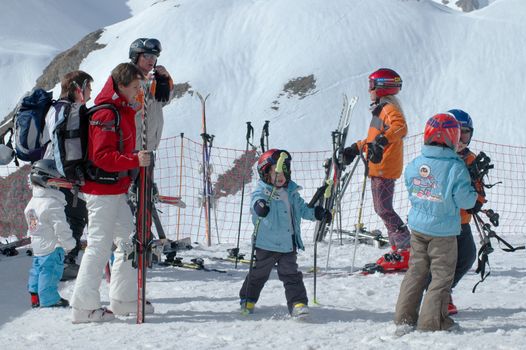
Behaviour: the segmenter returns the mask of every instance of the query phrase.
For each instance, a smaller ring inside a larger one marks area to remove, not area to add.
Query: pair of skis
[[[31,243],[31,238],[29,237],[25,237],[16,241],[3,243],[0,242],[0,254],[2,255],[9,256],[13,256],[18,255],[18,251],[17,248],[24,246],[25,246]]]
[[[160,196],[154,192],[154,166],[155,154],[152,150],[150,164],[145,167],[140,167],[139,172],[139,182],[137,192],[135,219],[136,230],[135,234],[133,266],[137,268],[138,275],[137,324],[144,323],[145,319],[146,293],[147,268],[151,268],[152,260],[152,246],[153,242],[151,229],[154,206],[154,201],[165,201],[181,207],[185,207],[184,203],[177,197]],[[145,95],[142,113],[142,133],[141,138],[142,146],[142,150],[148,151],[147,137],[148,125],[148,117],[146,103],[149,96]],[[146,89],[145,94],[149,94],[151,89]]]
[[[202,166],[200,170],[202,171],[203,195],[203,203],[205,219],[205,237],[208,246],[211,246],[211,213],[213,205],[212,202],[214,194],[211,178],[211,172],[210,159],[214,136],[207,133],[206,118],[206,102],[210,94],[207,94],[204,98],[198,91],[196,93],[201,102],[202,114],[202,131],[201,135],[203,143],[202,146]]]
[[[341,191],[341,178],[345,168],[343,161],[343,150],[344,150],[352,113],[358,100],[356,96],[349,99],[345,93],[343,99],[343,104],[339,120],[337,129],[331,133],[332,139],[333,153],[331,158],[327,159],[324,165],[325,169],[325,177],[321,188],[318,190],[317,194],[320,198],[321,189],[323,189],[323,198],[318,199],[318,204],[331,212],[334,222],[336,219],[336,211],[340,212],[340,201],[336,202],[337,197]],[[317,269],[317,243],[325,238],[329,223],[325,218],[316,223],[314,238],[314,282],[313,280],[314,289],[313,302],[317,303],[316,295]],[[334,205],[337,204],[337,209]],[[341,221],[341,214],[339,218]]]
[[[146,292],[147,267],[151,268],[152,240],[151,226],[152,222],[153,198],[154,182],[153,184],[154,174],[154,161],[155,155],[152,151],[150,163],[147,167],[140,167],[139,172],[139,181],[137,190],[135,220],[136,229],[135,236],[135,244],[134,265],[137,269],[138,275],[138,281],[137,324],[142,324],[145,320]],[[148,120],[146,104],[147,99],[145,95],[142,116],[142,133],[141,138],[142,146],[142,150],[148,150],[147,140]]]
[[[175,257],[172,259],[168,259],[163,262],[159,263],[159,265],[164,266],[169,266],[188,269],[203,271],[208,272],[227,273],[227,271],[213,268],[206,267],[204,263],[204,259],[200,258],[193,258],[190,263],[184,262],[182,257]]]

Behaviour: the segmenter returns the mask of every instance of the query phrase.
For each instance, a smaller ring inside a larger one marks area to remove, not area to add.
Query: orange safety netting
[[[181,196],[188,207],[183,209],[165,204],[157,204],[159,215],[168,238],[175,239],[191,237],[192,241],[206,242],[206,228],[203,202],[202,155],[202,145],[183,136],[177,136],[162,140],[157,153],[155,175],[160,194],[171,196]],[[213,207],[210,217],[211,243],[236,243],[239,226],[243,177],[245,181],[243,212],[241,217],[240,240],[250,239],[253,229],[250,212],[250,194],[258,179],[255,165],[259,154],[253,150],[248,151],[214,146],[211,150],[210,161],[212,172],[211,176],[214,192],[211,197]],[[494,230],[504,238],[514,236],[511,241],[523,241],[526,234],[525,216],[526,210],[526,183],[524,176],[526,165],[526,148],[488,143],[474,140],[469,147],[476,153],[482,150],[491,158],[495,166],[485,183],[503,182],[493,188],[486,191],[488,202],[484,207],[493,209],[500,214],[500,226]],[[26,227],[23,217],[23,208],[31,196],[27,185],[27,167],[20,171],[13,164],[3,167],[0,179],[0,236],[14,235],[21,237],[25,235]],[[323,161],[331,156],[331,151],[304,152],[291,150],[292,159],[292,179],[302,187],[301,194],[307,203],[322,183],[324,176]],[[342,199],[341,219],[343,232],[353,232],[357,220],[364,170],[360,162]],[[385,236],[385,226],[374,212],[369,184],[367,180],[362,222],[368,231],[379,229]],[[406,192],[401,179],[396,182],[394,208],[402,219],[406,220],[409,204]],[[415,135],[404,139],[404,161],[408,162],[419,154],[422,143],[422,135]],[[305,241],[312,240],[315,222],[303,221],[302,232]],[[288,145],[275,145],[284,148]],[[347,166],[347,172],[353,167]]]

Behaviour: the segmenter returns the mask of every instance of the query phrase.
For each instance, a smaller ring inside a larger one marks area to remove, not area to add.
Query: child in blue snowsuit
[[[58,285],[63,273],[65,252],[71,251],[76,245],[76,241],[72,236],[72,232],[67,222],[64,209],[67,203],[63,193],[57,189],[47,187],[47,179],[61,176],[56,170],[53,160],[44,159],[36,162],[33,166],[30,176],[33,196],[27,205],[24,212],[28,227],[28,233],[31,237],[31,245],[33,252],[33,262],[29,273],[28,290],[31,296],[32,307],[69,307],[69,302],[61,297],[58,291]]]
[[[308,314],[308,299],[303,280],[302,272],[298,270],[297,259],[297,249],[304,250],[300,227],[301,219],[314,220],[320,220],[324,218],[330,222],[332,214],[321,207],[309,208],[299,193],[300,187],[290,179],[290,154],[283,150],[271,149],[263,154],[258,161],[258,172],[260,176],[256,189],[252,193],[251,207],[252,219],[255,225],[259,222],[255,245],[256,264],[247,276],[239,293],[242,312],[251,314],[262,290],[274,266],[277,265],[278,278],[283,282],[289,313],[294,317]],[[282,152],[287,154],[282,173],[277,173],[275,169],[277,160]]]
[[[460,124],[451,114],[438,114],[427,121],[424,134],[424,144],[421,155],[411,161],[406,167],[404,176],[411,204],[411,208],[408,217],[408,225],[411,230],[411,256],[408,270],[402,282],[395,312],[396,335],[402,335],[416,328],[422,331],[453,330],[458,327],[448,315],[448,305],[457,259],[457,237],[461,231],[460,209],[470,209],[475,205],[477,194],[471,184],[470,175],[464,162],[455,152],[460,136]],[[431,283],[427,286],[430,272],[433,277]],[[423,297],[426,286],[428,290]],[[431,187],[429,181],[433,182]]]

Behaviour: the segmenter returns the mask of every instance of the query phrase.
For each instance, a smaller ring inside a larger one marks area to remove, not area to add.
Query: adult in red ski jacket
[[[104,87],[95,100],[96,105],[108,103],[115,106],[120,116],[120,123],[116,126],[117,114],[109,109],[102,109],[91,116],[88,143],[89,178],[81,190],[85,196],[89,215],[88,244],[81,263],[71,302],[73,308],[72,322],[77,323],[111,321],[116,315],[127,315],[137,311],[137,274],[127,257],[132,246],[130,236],[133,231],[132,215],[126,200],[126,194],[131,183],[130,170],[150,165],[150,154],[146,151],[135,152],[135,112],[143,106],[136,101],[141,89],[140,82],[144,77],[140,70],[132,63],[121,63],[113,70]],[[112,269],[112,275],[109,294],[111,311],[101,306],[100,295],[101,272],[111,255],[113,243],[116,247]],[[145,312],[153,313],[153,306],[149,303]]]

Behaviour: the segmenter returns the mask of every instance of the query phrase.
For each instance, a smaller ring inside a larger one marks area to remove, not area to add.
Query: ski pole
[[[199,92],[195,92],[200,100],[201,104],[202,114],[202,131],[201,136],[203,140],[202,149],[203,184],[204,207],[205,217],[205,237],[207,241],[207,245],[211,247],[210,212],[210,199],[208,195],[208,185],[209,173],[208,175],[209,155],[210,148],[209,144],[211,135],[207,134],[206,121],[206,102],[210,94],[207,94],[204,98]]]
[[[478,252],[477,256],[478,264],[475,272],[481,274],[481,280],[475,284],[472,290],[472,293],[475,293],[476,287],[487,278],[490,274],[491,270],[489,262],[489,256],[494,250],[491,244],[490,238],[486,234],[486,230],[490,230],[477,214],[473,215],[475,225],[479,235],[481,247]],[[486,274],[486,264],[489,270]]]
[[[262,131],[260,139],[260,144],[262,152],[263,153],[267,150],[268,150],[269,145],[268,143],[269,129],[269,125],[270,121],[268,120],[266,120],[262,129]]]
[[[217,220],[217,207],[216,203],[215,192],[212,186],[211,177],[212,172],[213,174],[213,168],[210,164],[211,150],[212,152],[213,142],[215,135],[211,135],[209,142],[208,156],[208,160],[207,164],[208,168],[207,175],[207,184],[209,203],[209,211],[213,208],[214,215],[214,219],[215,227],[216,231],[217,243],[220,244],[220,239]],[[211,212],[210,214],[209,223],[211,219]]]
[[[330,192],[330,180],[327,180],[324,184],[318,188],[311,200],[307,205],[310,209],[314,207],[316,203],[318,203],[322,196],[325,196],[328,188]],[[317,246],[317,240],[315,240],[314,244],[314,301],[316,298],[316,272],[317,266],[316,267]],[[315,235],[319,234],[318,233],[319,228],[322,227],[322,223],[320,221],[318,228],[318,230],[316,230]]]
[[[313,274],[313,303],[318,305],[316,292],[317,290],[317,249],[318,239],[315,239],[314,245]],[[327,199],[331,197],[331,195],[333,184],[333,180],[329,179],[326,183],[326,188],[324,192],[324,198]],[[326,227],[326,222],[327,220],[325,216],[320,221],[318,228],[318,232],[315,232],[317,236],[322,234]]]
[[[179,197],[182,198],[182,171],[184,151],[184,133],[180,133],[181,141],[180,146],[181,150],[180,163],[179,184]],[[180,231],[179,232],[180,226],[180,214],[181,208],[178,208],[177,217],[177,227],[176,238],[178,241],[179,237]]]
[[[262,218],[258,216],[254,229],[252,236],[252,245],[250,261],[249,267],[249,271],[246,279],[245,294],[245,311],[247,306],[250,288],[251,273],[254,267],[253,268],[255,257],[255,252],[257,236],[259,230],[259,226]],[[278,173],[283,173],[283,165],[287,156],[286,152],[282,152],[276,164],[274,179],[274,183],[275,183]],[[273,185],[272,190],[267,200],[267,204],[269,208],[272,201],[277,188],[275,185]]]
[[[336,205],[337,209],[336,213],[338,213],[339,221],[339,226],[340,238],[342,234],[342,225],[341,206],[341,202],[356,169],[360,159],[357,159],[354,164],[350,172],[345,175],[344,174],[343,183],[336,197]],[[328,270],[330,254],[332,242],[333,224],[331,224],[329,238],[328,250],[327,254],[326,265],[326,270]]]
[[[245,185],[245,172],[243,172],[242,177],[242,189],[241,198],[240,211],[238,229],[237,241],[236,248],[236,252],[239,252],[240,236],[241,227],[242,221],[242,216],[244,199]],[[247,156],[250,143],[251,145],[250,139],[254,137],[254,130],[252,126],[250,121],[246,122],[247,126],[246,140],[245,159],[245,165],[244,169],[248,168],[247,167],[247,162],[248,158]],[[237,262],[238,264],[237,253],[236,256],[235,263],[235,267],[237,270]]]
[[[363,229],[362,217],[365,194],[366,184],[369,171],[368,166],[368,162],[363,155],[362,150],[360,150],[360,157],[364,164],[364,175],[361,194],[360,205],[358,215],[358,221],[355,227],[354,247],[353,254],[351,269],[351,273],[355,272],[354,271],[356,251],[357,250],[358,234],[360,230],[360,233]]]

